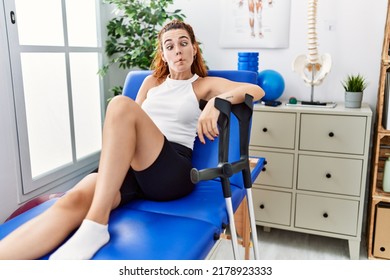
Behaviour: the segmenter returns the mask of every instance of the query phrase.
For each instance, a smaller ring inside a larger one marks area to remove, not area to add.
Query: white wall
[[[340,82],[348,73],[360,73],[366,76],[370,84],[365,92],[364,101],[370,104],[372,109],[375,109],[377,96],[381,55],[387,6],[387,0],[377,0],[373,1],[361,0],[318,0],[317,30],[319,45],[319,53],[329,53],[332,57],[332,70],[321,85],[315,88],[314,98],[323,101],[344,101],[344,91]],[[291,0],[290,45],[285,49],[224,49],[219,46],[219,34],[222,15],[220,11],[220,1],[224,2],[229,0],[174,0],[174,8],[181,8],[187,17],[186,21],[192,25],[197,36],[202,45],[204,55],[210,69],[237,69],[237,51],[255,51],[260,53],[259,66],[259,71],[266,69],[274,69],[283,75],[286,87],[282,99],[287,99],[292,96],[306,100],[310,100],[310,90],[296,73],[292,71],[291,65],[296,56],[300,54],[307,54],[307,12],[308,0]],[[277,3],[286,0],[273,0]]]

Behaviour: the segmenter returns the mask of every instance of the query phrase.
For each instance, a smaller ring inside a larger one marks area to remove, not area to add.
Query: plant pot
[[[361,106],[363,96],[363,92],[345,92],[345,107],[348,108],[360,108]]]

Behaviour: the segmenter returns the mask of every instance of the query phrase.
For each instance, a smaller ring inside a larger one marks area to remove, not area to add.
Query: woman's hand
[[[208,101],[199,118],[197,132],[198,130],[198,136],[201,143],[205,144],[205,137],[212,141],[219,135],[219,131],[217,123],[220,114],[219,110],[215,108],[214,104],[215,98],[213,98]]]

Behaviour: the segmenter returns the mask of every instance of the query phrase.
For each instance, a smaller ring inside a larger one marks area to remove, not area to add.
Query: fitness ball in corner
[[[265,96],[260,100],[265,101],[273,101],[278,99],[283,94],[285,87],[285,83],[283,78],[281,74],[277,71],[268,69],[269,70],[264,70],[258,73],[258,77],[257,84],[264,90],[265,94]]]

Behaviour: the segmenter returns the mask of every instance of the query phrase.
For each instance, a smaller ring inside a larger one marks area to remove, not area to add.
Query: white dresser
[[[300,107],[283,104],[277,107],[268,107],[257,103],[254,107],[254,111],[250,144],[250,155],[266,157],[267,163],[263,171],[253,186],[253,197],[257,224],[264,226],[266,230],[277,228],[349,240],[350,259],[359,259],[360,246],[368,166],[372,112],[367,104],[363,104],[361,109],[347,109],[341,102],[334,108]]]

